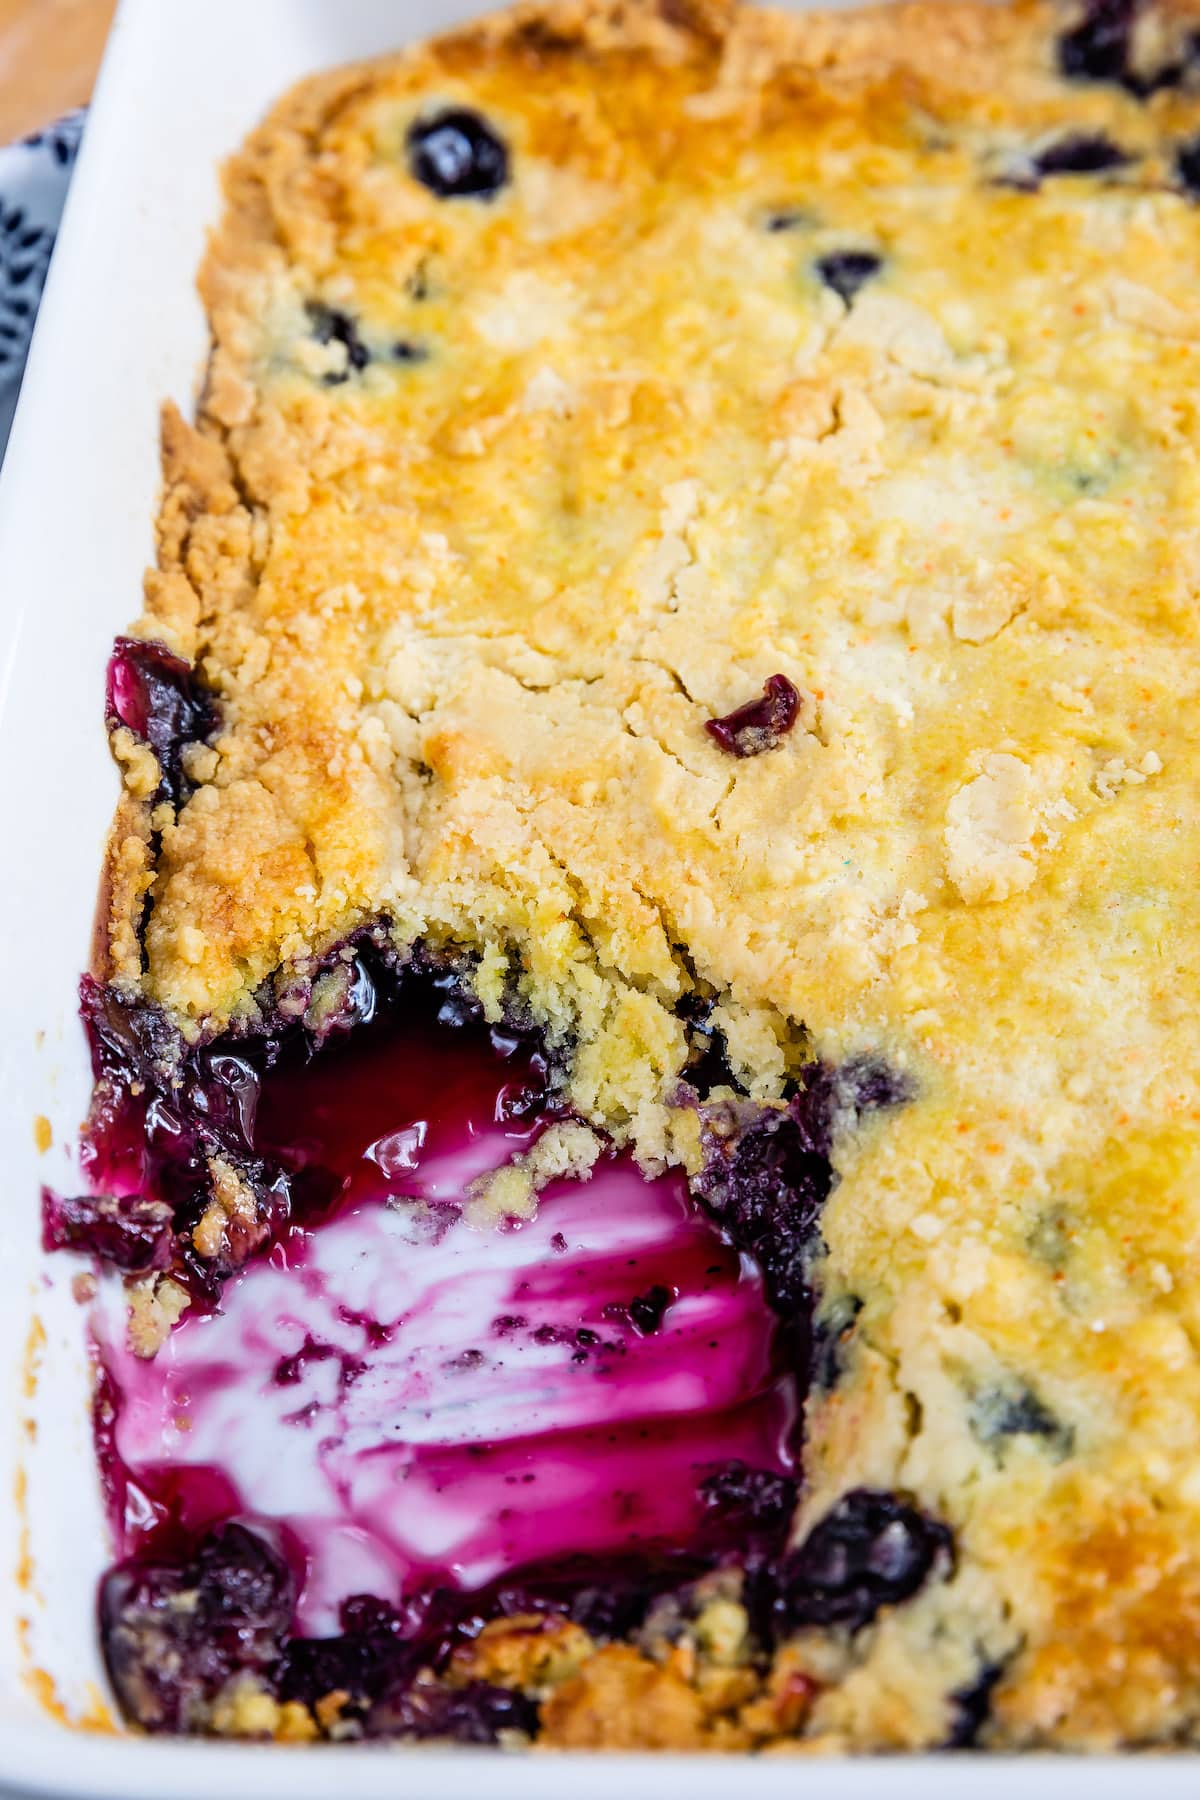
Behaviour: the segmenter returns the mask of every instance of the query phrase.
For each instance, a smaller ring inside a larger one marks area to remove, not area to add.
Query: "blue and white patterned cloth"
[[[70,177],[83,130],[84,112],[80,109],[45,130],[0,151],[0,456],[2,460],[23,371],[29,342]]]

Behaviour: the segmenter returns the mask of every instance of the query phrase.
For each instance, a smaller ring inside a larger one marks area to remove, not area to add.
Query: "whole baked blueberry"
[[[831,289],[849,306],[862,287],[882,269],[882,258],[875,252],[863,250],[845,250],[831,253],[819,258],[815,265],[816,271],[823,284]]]
[[[1034,167],[1039,175],[1083,175],[1103,172],[1124,166],[1131,161],[1130,155],[1103,133],[1073,133],[1061,137],[1041,151],[1035,159]]]
[[[218,718],[214,700],[195,668],[158,641],[119,637],[115,642],[107,673],[106,721],[110,731],[122,726],[154,752],[161,770],[161,781],[154,798],[179,806],[192,790],[182,766],[185,745],[206,741],[216,729]]]
[[[857,1488],[845,1494],[814,1527],[804,1541],[778,1564],[774,1581],[773,1627],[777,1636],[805,1626],[843,1626],[855,1631],[871,1621],[883,1606],[898,1604],[915,1594],[937,1567],[949,1571],[953,1562],[953,1543],[949,1529],[894,1493]]]
[[[448,108],[415,123],[409,131],[407,141],[409,166],[413,176],[441,199],[469,197],[490,200],[509,180],[509,158],[506,145],[492,127],[478,114],[467,108]]]

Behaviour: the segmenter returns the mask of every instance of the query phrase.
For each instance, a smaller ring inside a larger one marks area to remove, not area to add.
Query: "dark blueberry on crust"
[[[42,1244],[45,1251],[68,1249],[94,1255],[128,1274],[168,1268],[175,1242],[171,1208],[163,1202],[137,1195],[121,1199],[106,1195],[60,1198],[43,1189],[42,1200],[43,1215]]]
[[[635,1296],[629,1304],[629,1318],[640,1335],[652,1335],[661,1328],[665,1313],[673,1297],[670,1289],[665,1286],[656,1284],[642,1294]]]
[[[1154,67],[1135,67],[1133,29],[1142,0],[1088,0],[1076,25],[1059,40],[1058,69],[1068,79],[1115,83],[1138,100],[1146,100],[1158,91],[1178,86],[1188,77],[1200,51],[1196,32],[1188,35],[1181,54]]]
[[[103,1579],[100,1595],[101,1642],[109,1677],[126,1716],[147,1731],[204,1730],[212,1702],[228,1679],[243,1672],[269,1678],[279,1660],[282,1640],[290,1622],[295,1598],[293,1578],[283,1558],[258,1532],[233,1521],[208,1532],[188,1561],[136,1561],[118,1566]]]
[[[1136,98],[1145,100],[1157,92],[1181,85],[1186,72],[1196,58],[1196,43],[1193,37],[1186,60],[1169,63],[1155,70],[1145,73],[1134,70],[1127,70],[1120,84]]]
[[[326,385],[338,385],[348,380],[351,371],[360,371],[368,365],[371,359],[370,352],[360,336],[356,323],[347,312],[311,300],[306,307],[312,335],[318,344],[325,345],[336,342],[345,348],[347,369],[328,372],[323,378]]]
[[[1034,160],[1034,168],[1039,176],[1095,174],[1127,165],[1133,158],[1102,133],[1073,133],[1059,139],[1042,150]]]
[[[1193,198],[1200,197],[1200,137],[1195,137],[1180,144],[1176,149],[1174,162],[1179,184]]]
[[[769,233],[776,234],[813,226],[818,222],[812,213],[801,207],[791,207],[777,210],[767,215],[764,222],[765,228]]]
[[[413,176],[436,195],[443,199],[466,197],[491,199],[509,180],[509,160],[506,145],[490,125],[478,114],[466,108],[450,108],[413,124],[407,136],[408,163]]]
[[[418,1681],[384,1697],[368,1712],[364,1726],[368,1736],[425,1740],[438,1739],[479,1746],[495,1744],[502,1732],[518,1732],[530,1737],[536,1734],[538,1723],[537,1704],[523,1693],[476,1680],[458,1689]]]
[[[735,1127],[725,1136],[719,1119],[711,1121],[707,1133],[708,1160],[694,1187],[707,1210],[735,1246],[753,1256],[761,1267],[770,1304],[787,1319],[806,1316],[810,1305],[810,1266],[819,1242],[818,1221],[832,1186],[830,1123],[825,1092],[805,1090],[782,1109],[760,1109],[750,1122]]]
[[[846,1294],[824,1308],[814,1324],[809,1365],[809,1381],[812,1388],[826,1393],[835,1387],[842,1373],[847,1349],[853,1334],[856,1320],[862,1309],[862,1302],[856,1295]]]
[[[1059,70],[1067,79],[1121,82],[1126,76],[1132,30],[1137,8],[1137,0],[1087,0],[1079,22],[1059,38],[1058,51]]]
[[[213,699],[201,682],[195,669],[160,642],[123,637],[116,639],[108,667],[106,697],[106,722],[110,732],[123,726],[153,751],[162,774],[154,801],[167,800],[177,808],[191,791],[183,769],[182,755],[186,745],[207,741],[219,721]]]
[[[729,1066],[725,1036],[719,1029],[707,1029],[696,1027],[689,1031],[690,1058],[681,1071],[681,1078],[701,1099],[706,1098],[716,1087],[728,1087],[740,1093],[745,1090]]]
[[[680,1073],[681,1079],[703,1100],[717,1087],[730,1087],[740,1094],[745,1091],[730,1067],[724,1033],[710,1022],[714,1001],[693,990],[682,997],[676,1006],[676,1014],[685,1021],[688,1044],[688,1058]]]
[[[795,1480],[770,1470],[750,1467],[740,1461],[733,1461],[702,1480],[697,1490],[708,1520],[744,1544],[749,1540],[778,1539],[781,1547],[795,1510],[798,1490]]]
[[[407,340],[397,340],[392,344],[390,353],[393,361],[406,364],[417,364],[428,360],[429,352],[425,347]]]
[[[818,259],[815,265],[816,273],[823,284],[833,290],[847,306],[851,305],[858,292],[882,268],[882,258],[874,252],[847,250],[827,254]]]
[[[762,698],[748,703],[727,715],[705,721],[705,729],[724,751],[740,758],[751,757],[773,748],[792,728],[798,714],[799,692],[787,677],[776,673],[765,681]]]
[[[1024,1436],[1040,1439],[1059,1458],[1069,1454],[1074,1444],[1074,1434],[1071,1428],[1058,1419],[1031,1388],[1023,1386],[987,1388],[975,1395],[970,1406],[970,1421],[973,1432],[984,1444],[997,1445],[1010,1438]]]
[[[997,1396],[994,1404],[982,1404],[978,1410],[986,1417],[991,1435],[1017,1435],[1054,1436],[1062,1429],[1054,1416],[1031,1390],[1026,1389],[1017,1394]]]
[[[835,1070],[831,1080],[837,1105],[859,1115],[875,1111],[888,1110],[911,1101],[915,1094],[915,1084],[905,1072],[896,1069],[881,1057],[867,1055],[848,1060]]]
[[[775,1572],[771,1622],[777,1639],[805,1626],[841,1626],[855,1631],[870,1622],[883,1607],[897,1604],[913,1596],[936,1569],[948,1573],[953,1563],[952,1535],[947,1528],[895,1494],[868,1489],[854,1489],[842,1497],[795,1550],[782,1559]]]
[[[990,1710],[991,1696],[1003,1673],[1002,1665],[985,1661],[975,1681],[951,1695],[952,1720],[951,1729],[944,1747],[954,1749],[969,1749],[975,1747]]]

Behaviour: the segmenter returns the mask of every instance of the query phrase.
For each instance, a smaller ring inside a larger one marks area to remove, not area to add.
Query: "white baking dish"
[[[71,1182],[71,1145],[86,1103],[89,1078],[75,1011],[77,978],[87,961],[97,874],[116,788],[101,725],[104,665],[111,639],[137,612],[157,487],[157,410],[165,395],[189,405],[206,342],[192,278],[217,204],[216,167],[278,92],[309,71],[418,37],[474,10],[471,0],[124,0],[113,35],[49,283],[0,490],[0,993],[0,1113],[5,1177],[0,1224],[0,1496],[0,1783],[25,1793],[183,1800],[193,1796],[439,1795],[554,1796],[727,1795],[735,1783],[754,1797],[796,1793],[855,1796],[1006,1792],[1015,1777],[1034,1795],[1080,1781],[1092,1797],[1123,1792],[1131,1770],[1123,1763],[935,1757],[896,1762],[810,1762],[530,1756],[350,1748],[306,1750],[144,1742],[67,1727],[43,1707],[27,1681],[30,1663],[46,1672],[64,1717],[85,1720],[104,1687],[94,1644],[91,1593],[106,1555],[91,1446],[81,1313],[70,1295],[70,1267],[44,1268],[38,1249],[38,1185]],[[34,1393],[26,1393],[24,1372],[34,1316],[46,1334]],[[1155,1788],[1182,1791],[1194,1762],[1155,1763]],[[55,1148],[44,1156],[34,1146],[34,1116],[50,1119]],[[26,1549],[31,1580],[16,1579]]]

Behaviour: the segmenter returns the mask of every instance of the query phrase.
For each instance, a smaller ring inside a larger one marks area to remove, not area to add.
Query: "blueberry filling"
[[[206,742],[217,728],[218,716],[213,698],[205,688],[195,669],[160,642],[122,637],[116,640],[107,671],[106,722],[110,732],[123,727],[153,751],[160,768],[160,782],[153,796],[154,802],[165,801],[178,808],[192,791],[182,764],[186,746]]]
[[[695,1614],[694,1583],[718,1569],[740,1576],[763,1667],[773,1645],[809,1622],[853,1628],[911,1594],[948,1553],[949,1534],[901,1498],[850,1494],[795,1552],[785,1549],[798,1489],[793,1465],[764,1467],[740,1457],[694,1467],[690,1535],[629,1538],[629,1554],[572,1554],[462,1592],[427,1581],[394,1606],[362,1595],[343,1603],[337,1636],[311,1636],[297,1629],[293,1550],[249,1524],[239,1490],[215,1467],[129,1469],[118,1449],[122,1394],[103,1381],[97,1397],[97,1435],[115,1516],[143,1520],[101,1588],[102,1638],[114,1687],[128,1716],[149,1731],[211,1731],[236,1718],[237,1683],[247,1680],[279,1702],[333,1705],[339,1733],[481,1742],[537,1731],[537,1706],[526,1694],[455,1676],[450,1658],[491,1619],[567,1616],[598,1641],[625,1640]],[[97,1080],[90,1157],[122,1197],[47,1203],[47,1242],[92,1251],[129,1274],[168,1266],[202,1304],[218,1299],[221,1281],[250,1251],[340,1217],[354,1218],[356,1188],[338,1176],[341,1108],[374,1176],[409,1181],[411,1127],[394,1128],[398,1087],[441,1093],[451,1078],[460,1097],[467,1063],[438,1064],[439,1043],[477,1043],[489,1066],[488,1114],[506,1131],[525,1131],[555,1105],[551,1067],[536,1036],[517,1024],[488,1028],[459,971],[418,955],[402,966],[382,934],[365,931],[340,953],[261,996],[261,1035],[189,1048],[154,1009],[85,983],[84,1006]],[[835,1069],[812,1063],[785,1106],[768,1109],[733,1100],[701,1110],[707,1163],[695,1193],[725,1240],[760,1264],[785,1364],[802,1380],[809,1356],[812,1263],[820,1252],[819,1217],[833,1181],[830,1153],[837,1124],[907,1100],[912,1083],[880,1058],[858,1057]],[[620,1299],[566,1330],[536,1320],[540,1273],[527,1311],[498,1314],[477,1345],[452,1360],[456,1384],[483,1370],[492,1394],[496,1358],[555,1350],[609,1380],[637,1343],[670,1340],[677,1289],[661,1278],[617,1288]],[[374,1349],[352,1350],[314,1330],[270,1368],[272,1385],[287,1392],[284,1423],[297,1430],[363,1380]],[[235,1168],[257,1203],[249,1238],[206,1266],[187,1234],[210,1194],[213,1157]],[[290,1146],[299,1121],[321,1113],[333,1164]],[[338,1317],[366,1328],[367,1346],[389,1345],[392,1323],[342,1307]],[[543,1533],[536,1462],[512,1476]],[[604,1450],[620,1518],[631,1468]],[[702,1245],[684,1292],[696,1293],[696,1270],[730,1251]],[[712,1008],[701,999],[684,1009],[694,1026],[706,1025]],[[432,1206],[421,1229],[436,1244],[444,1228]],[[610,1259],[611,1281],[629,1275]]]
[[[208,1529],[174,1554],[147,1555],[116,1566],[104,1579],[100,1598],[101,1638],[108,1672],[127,1717],[151,1733],[206,1729],[234,1680],[251,1677],[257,1690],[311,1707],[335,1695],[343,1733],[493,1744],[504,1730],[536,1735],[538,1706],[527,1695],[474,1680],[458,1686],[441,1681],[456,1647],[470,1643],[487,1621],[561,1616],[575,1621],[597,1642],[625,1640],[641,1629],[654,1607],[692,1615],[691,1585],[733,1547],[746,1562],[745,1597],[765,1646],[813,1623],[858,1630],[881,1610],[911,1597],[932,1573],[952,1566],[950,1539],[946,1529],[895,1495],[860,1489],[845,1495],[795,1552],[782,1552],[798,1492],[795,1481],[736,1462],[706,1476],[699,1489],[708,1521],[696,1550],[605,1562],[579,1558],[537,1568],[476,1593],[425,1587],[396,1607],[367,1595],[343,1603],[340,1636],[300,1638],[290,1630],[296,1584],[284,1552],[257,1527],[235,1519]]]
[[[733,1462],[701,1482],[700,1495],[710,1517],[722,1527],[735,1533],[738,1541],[760,1543],[765,1538],[781,1549],[797,1504],[798,1486],[795,1480],[769,1470],[751,1468],[740,1462]]]
[[[449,108],[414,124],[407,135],[408,164],[414,177],[440,198],[468,197],[489,200],[509,181],[509,155],[503,140],[480,115],[466,108]]]
[[[886,1495],[849,1495],[796,1552],[785,1549],[798,1489],[795,1473],[734,1458],[695,1475],[695,1523],[688,1541],[632,1543],[628,1556],[572,1555],[544,1565],[526,1564],[480,1590],[419,1586],[395,1606],[363,1595],[342,1603],[338,1635],[314,1638],[296,1630],[292,1553],[247,1525],[237,1491],[205,1467],[133,1474],[121,1464],[115,1435],[122,1397],[102,1388],[96,1412],[110,1488],[125,1517],[158,1521],[134,1536],[134,1552],[103,1581],[101,1609],[105,1656],[127,1716],[151,1731],[211,1731],[231,1716],[236,1678],[247,1678],[278,1701],[334,1704],[339,1731],[350,1735],[453,1738],[473,1744],[537,1730],[536,1706],[528,1696],[479,1681],[457,1684],[450,1657],[490,1620],[532,1615],[569,1617],[599,1642],[628,1639],[673,1613],[694,1615],[693,1584],[712,1570],[740,1571],[762,1658],[788,1633],[819,1618],[852,1627],[911,1594],[937,1563],[949,1536],[906,1502]],[[286,1118],[307,1117],[334,1078],[359,1099],[370,1068],[350,1055],[356,1043],[384,1043],[395,1007],[416,1009],[427,1060],[438,1033],[482,1033],[477,1004],[444,972],[392,968],[368,938],[346,969],[338,1018],[360,1021],[349,1035],[296,1023],[267,1032],[268,1052],[248,1042],[183,1052],[157,1016],[96,991],[92,1035],[97,1067],[127,1082],[135,1066],[161,1095],[170,1069],[190,1111],[221,1142],[267,1162],[277,1129],[273,1082],[298,1050],[306,1058],[284,1087]],[[908,1083],[879,1060],[860,1058],[835,1071],[813,1064],[786,1109],[730,1105],[712,1109],[705,1205],[728,1239],[763,1259],[771,1302],[797,1325],[808,1304],[807,1273],[821,1203],[832,1182],[829,1154],[835,1121],[907,1098]],[[313,1369],[344,1390],[364,1374],[366,1361],[311,1333],[273,1368],[276,1387],[298,1389]],[[656,1340],[671,1329],[672,1288],[657,1280],[621,1304],[622,1329]],[[513,1311],[492,1320],[491,1344],[541,1343],[548,1329]],[[577,1360],[625,1348],[582,1326],[563,1340]],[[149,1254],[161,1257],[161,1212],[145,1212]],[[514,1056],[519,1034],[494,1032],[492,1054]],[[398,1148],[377,1138],[370,1151],[377,1171]],[[459,1360],[466,1371],[489,1363],[493,1352],[475,1349]],[[394,1104],[396,1065],[385,1058],[379,1074]],[[371,1344],[388,1343],[392,1327],[371,1317]],[[313,1169],[291,1169],[294,1202]],[[378,1129],[366,1111],[353,1124],[361,1139]],[[802,1367],[803,1329],[790,1340]]]
[[[836,1068],[814,1062],[801,1072],[802,1085],[782,1109],[750,1108],[739,1103],[705,1108],[703,1133],[706,1156],[704,1169],[692,1186],[707,1210],[735,1245],[752,1256],[762,1270],[771,1304],[784,1320],[809,1327],[812,1297],[811,1270],[820,1250],[819,1218],[835,1180],[830,1158],[835,1126],[841,1119],[852,1124],[863,1115],[906,1103],[915,1091],[910,1078],[877,1058],[861,1057]]]
[[[738,1248],[752,1256],[762,1270],[770,1303],[784,1319],[807,1319],[811,1303],[811,1270],[819,1244],[819,1216],[834,1182],[829,1156],[832,1139],[827,1093],[816,1083],[813,1088],[795,1097],[784,1110],[760,1110],[747,1122],[730,1115],[709,1117],[705,1126],[707,1161],[695,1189],[714,1220]]]
[[[1093,174],[1127,166],[1133,158],[1102,133],[1087,134],[1077,133],[1062,137],[1039,153],[1034,162],[1034,168],[1039,176]]]
[[[774,674],[765,681],[762,699],[749,702],[725,716],[708,719],[704,728],[723,750],[739,758],[752,757],[774,748],[793,727],[798,713],[799,693],[788,678],[781,674]]]
[[[745,1089],[735,1076],[729,1063],[724,1034],[718,1029],[697,1029],[689,1033],[690,1056],[681,1073],[681,1079],[701,1098],[707,1098],[716,1087],[728,1087],[739,1093],[744,1093]]]
[[[537,1706],[524,1695],[476,1681],[460,1687],[439,1684],[455,1649],[471,1642],[489,1621],[568,1618],[599,1642],[626,1640],[642,1627],[652,1607],[666,1595],[685,1600],[691,1584],[742,1543],[776,1555],[782,1546],[795,1495],[795,1484],[739,1465],[716,1473],[707,1481],[709,1520],[704,1543],[689,1551],[646,1553],[623,1559],[574,1558],[525,1569],[514,1578],[471,1592],[427,1585],[396,1606],[364,1594],[342,1603],[339,1636],[309,1639],[290,1631],[296,1585],[284,1553],[257,1528],[236,1520],[208,1529],[165,1554],[147,1554],[119,1564],[103,1578],[100,1597],[101,1641],[109,1676],[127,1717],[150,1733],[210,1729],[214,1707],[232,1680],[247,1676],[281,1703],[296,1701],[311,1707],[334,1695],[346,1735],[450,1738],[462,1743],[492,1743],[503,1729],[536,1734]]]
[[[103,1579],[100,1600],[101,1641],[109,1676],[125,1715],[149,1731],[179,1732],[203,1726],[212,1702],[233,1676],[249,1674],[269,1681],[280,1659],[281,1646],[294,1606],[294,1581],[284,1560],[259,1533],[238,1522],[228,1522],[207,1533],[184,1562],[144,1560],[118,1566]]]
[[[108,1194],[60,1199],[46,1190],[43,1194],[43,1250],[65,1249],[88,1252],[127,1274],[167,1268],[171,1261],[175,1242],[171,1210],[165,1203],[137,1195],[122,1200]]]
[[[314,1705],[329,1693],[342,1692],[349,1696],[349,1704],[360,1717],[385,1690],[394,1690],[415,1675],[420,1665],[419,1641],[413,1630],[414,1619],[406,1619],[385,1602],[369,1596],[352,1596],[342,1604],[340,1619],[342,1634],[327,1638],[290,1637],[282,1642],[277,1681],[280,1700]]]
[[[815,265],[816,272],[823,284],[833,290],[848,308],[862,287],[882,269],[882,258],[874,252],[847,250],[828,254],[818,259]]]
[[[115,1432],[122,1398],[102,1389],[97,1402],[98,1441],[124,1516],[157,1521],[134,1539],[135,1552],[105,1577],[101,1597],[102,1637],[114,1688],[128,1717],[149,1731],[211,1731],[236,1715],[237,1683],[247,1680],[278,1702],[333,1709],[339,1734],[492,1743],[505,1734],[536,1735],[537,1704],[525,1693],[455,1676],[450,1658],[492,1619],[562,1616],[577,1622],[597,1641],[625,1640],[695,1614],[693,1584],[712,1570],[740,1571],[763,1667],[773,1645],[806,1623],[829,1622],[852,1629],[911,1594],[948,1555],[949,1534],[901,1498],[860,1492],[846,1497],[795,1552],[785,1548],[798,1490],[794,1473],[734,1458],[695,1476],[696,1523],[687,1543],[632,1542],[628,1556],[573,1555],[543,1565],[527,1564],[479,1590],[418,1586],[395,1605],[364,1595],[343,1602],[338,1635],[316,1638],[296,1631],[292,1552],[244,1521],[237,1493],[201,1467],[160,1474],[131,1502],[134,1477],[121,1465]],[[836,1072],[814,1064],[786,1109],[715,1108],[706,1204],[727,1237],[767,1263],[767,1294],[785,1316],[807,1307],[807,1266],[821,1201],[831,1185],[829,1150],[836,1117],[898,1102],[908,1085],[879,1062],[861,1059]],[[206,1084],[196,1077],[208,1120],[256,1154],[271,1146],[272,1080],[295,1045],[272,1040],[273,1064],[252,1062],[249,1046],[210,1049]],[[437,1012],[448,1032],[480,1031],[476,1005],[445,976],[397,974],[398,1003],[362,946],[343,1003],[368,1022],[348,1038],[349,1047],[387,1027],[392,1005],[417,1005],[427,1041]],[[93,1039],[99,1066],[124,1072],[135,1062],[157,1084],[174,1048],[153,1018],[100,1005]],[[342,1389],[358,1381],[367,1363],[311,1334],[273,1369],[275,1385],[290,1390],[331,1365]],[[654,1338],[671,1330],[672,1289],[656,1281],[621,1305],[625,1329]],[[508,1312],[492,1320],[491,1342],[541,1341],[545,1331],[525,1315]],[[568,1337],[577,1359],[613,1350],[598,1331],[580,1328]],[[314,1077],[342,1065],[302,1036]],[[313,1104],[291,1085],[287,1113],[305,1117]],[[372,1343],[388,1342],[390,1326],[372,1318]],[[352,1065],[349,1091],[358,1092],[365,1076]],[[472,1370],[492,1354],[468,1351]]]
[[[322,1219],[339,1200],[339,1179],[289,1150],[287,1118],[262,1117],[263,1078],[304,1083],[314,1057],[332,1080],[353,1084],[359,1063],[372,1070],[374,1104],[386,1103],[387,1081],[378,1071],[394,1055],[408,1067],[414,1045],[435,1026],[489,1043],[511,1075],[494,1090],[497,1114],[514,1128],[554,1110],[549,1063],[535,1033],[519,1028],[485,1026],[474,997],[463,995],[459,974],[418,957],[402,966],[381,933],[368,932],[277,996],[263,995],[261,1035],[187,1047],[159,1009],[84,978],[80,1008],[90,1045],[95,1083],[85,1145],[85,1170],[102,1195],[42,1200],[45,1245],[84,1251],[127,1272],[168,1269],[200,1305],[214,1304],[223,1282],[251,1256],[264,1251],[294,1224]],[[219,1249],[201,1256],[192,1235],[213,1204],[215,1182],[219,1175],[235,1183],[243,1203],[230,1214]],[[455,1057],[451,1039],[438,1037],[443,1062],[430,1062],[430,1073]]]

